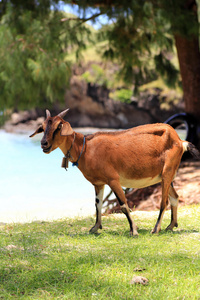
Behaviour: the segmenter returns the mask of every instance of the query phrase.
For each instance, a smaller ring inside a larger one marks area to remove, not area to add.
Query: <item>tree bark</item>
[[[182,79],[182,83],[184,96],[185,107],[185,111],[195,116],[200,123],[200,58],[199,43],[198,38],[193,38],[189,39],[185,37],[179,35],[175,35],[175,40],[180,67],[180,71]]]

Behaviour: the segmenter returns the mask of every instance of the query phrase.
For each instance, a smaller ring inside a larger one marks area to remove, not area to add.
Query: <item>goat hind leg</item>
[[[172,183],[171,184],[171,185],[169,189],[169,198],[171,206],[171,222],[167,228],[166,229],[166,230],[170,230],[172,231],[174,227],[178,227],[177,218],[177,213],[178,199],[178,195],[175,190]]]
[[[94,233],[98,231],[98,229],[102,229],[101,220],[101,213],[103,201],[104,188],[104,184],[103,186],[95,186],[96,200],[95,199],[96,213],[96,221],[95,225],[91,228],[89,232],[92,233]]]
[[[138,236],[137,227],[133,221],[130,214],[130,210],[127,203],[127,200],[119,182],[115,181],[110,184],[111,189],[112,189],[116,196],[120,205],[122,211],[126,216],[128,220],[130,227],[130,235],[133,236]]]
[[[170,183],[168,183],[168,180],[164,180],[163,178],[162,183],[162,199],[160,208],[160,212],[156,223],[154,229],[153,228],[152,233],[158,233],[161,229],[161,224],[164,214],[165,211],[167,207],[168,199],[168,195]]]

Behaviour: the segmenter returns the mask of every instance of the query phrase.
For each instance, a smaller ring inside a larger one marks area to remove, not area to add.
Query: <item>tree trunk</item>
[[[184,96],[185,107],[185,111],[195,116],[200,123],[200,58],[199,43],[198,38],[193,38],[189,39],[183,36],[175,35],[175,39],[178,56],[182,81],[183,90]]]

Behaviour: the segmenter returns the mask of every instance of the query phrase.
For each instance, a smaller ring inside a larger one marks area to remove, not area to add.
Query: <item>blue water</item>
[[[42,134],[30,139],[28,135],[12,134],[0,130],[0,199],[1,203],[0,216],[0,222],[27,222],[37,220],[50,220],[59,218],[90,215],[95,213],[95,208],[94,204],[95,194],[93,186],[87,181],[78,169],[70,164],[68,171],[60,167],[63,155],[59,148],[49,154],[44,154],[40,147],[40,141]]]

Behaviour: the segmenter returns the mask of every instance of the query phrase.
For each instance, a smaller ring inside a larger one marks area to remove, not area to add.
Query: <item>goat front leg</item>
[[[167,228],[166,229],[166,230],[170,230],[172,231],[174,227],[178,227],[177,219],[177,215],[178,199],[178,195],[175,190],[172,183],[171,184],[171,185],[169,189],[169,198],[171,206],[171,222]]]
[[[137,227],[134,223],[131,217],[129,208],[127,202],[127,200],[120,184],[118,181],[114,181],[109,184],[111,188],[115,194],[117,198],[120,205],[122,211],[126,216],[128,220],[130,227],[130,235],[133,236],[138,236]]]
[[[95,233],[99,230],[97,229],[102,229],[101,220],[101,213],[103,201],[104,188],[104,184],[103,186],[95,186],[96,200],[95,199],[96,213],[96,222],[94,226],[90,229],[90,233]]]

